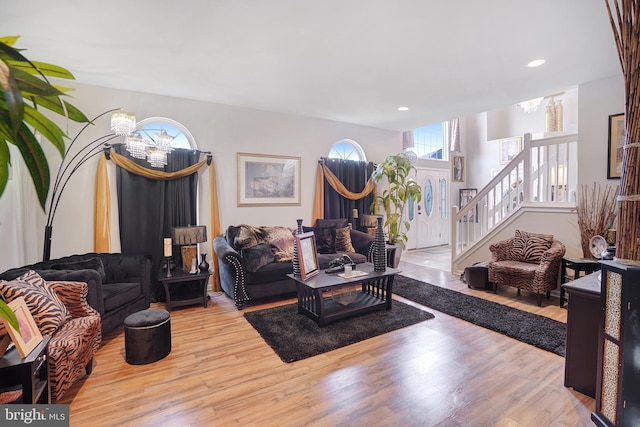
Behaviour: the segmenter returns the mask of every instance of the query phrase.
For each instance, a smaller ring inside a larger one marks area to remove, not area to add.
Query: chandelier
[[[543,97],[538,97],[540,98],[536,98],[518,103],[517,105],[521,108],[527,113],[531,113],[536,111],[543,100]]]
[[[140,131],[136,131],[133,135],[127,135],[125,138],[125,145],[126,149],[132,157],[139,159],[146,159],[152,167],[162,167],[167,165],[167,154],[174,150],[171,144],[174,138],[162,129],[160,132],[156,132],[153,137],[147,134],[147,138],[143,137]]]

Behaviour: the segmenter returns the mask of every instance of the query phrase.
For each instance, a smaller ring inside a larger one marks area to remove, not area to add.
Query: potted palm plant
[[[13,47],[18,37],[0,37],[0,198],[4,192],[8,181],[11,159],[8,143],[16,145],[30,173],[41,206],[44,211],[50,184],[50,178],[48,162],[43,150],[35,134],[38,133],[53,144],[63,157],[65,152],[65,133],[38,109],[44,109],[77,122],[88,122],[87,117],[75,107],[61,98],[68,89],[52,85],[46,76],[67,79],[75,79],[68,70],[58,66],[29,60],[17,49]],[[15,315],[0,295],[0,318],[7,320],[16,329],[20,329]]]
[[[75,79],[68,70],[58,66],[29,60],[17,49],[12,47],[19,37],[15,37],[0,37],[0,198],[8,183],[8,171],[11,160],[7,142],[14,145],[18,148],[30,174],[41,206],[44,211],[50,184],[50,176],[48,162],[43,150],[35,134],[38,133],[54,145],[62,157],[65,153],[65,133],[39,110],[44,109],[77,122],[89,122],[88,118],[75,107],[62,98],[69,89],[50,84],[46,76],[67,79]]]
[[[370,209],[374,212],[376,204],[382,208],[385,217],[383,226],[388,243],[396,246],[396,257],[398,261],[401,249],[405,247],[408,238],[407,233],[410,227],[410,223],[404,216],[407,203],[411,200],[416,203],[421,202],[421,188],[411,175],[415,173],[415,168],[412,164],[410,157],[403,153],[388,156],[384,162],[378,165],[372,176],[374,183],[378,184],[385,177],[388,185],[382,192],[376,195]]]

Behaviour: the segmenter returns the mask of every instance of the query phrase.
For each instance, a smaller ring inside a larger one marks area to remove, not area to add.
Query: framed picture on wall
[[[246,206],[300,205],[301,157],[238,153],[237,158],[238,184],[238,195],[237,206]]]
[[[457,156],[453,155],[451,159],[452,169],[452,182],[464,182],[465,164],[465,160],[463,156]]]
[[[607,179],[616,179],[621,177],[622,167],[623,149],[625,141],[625,121],[624,114],[609,115],[608,153]]]
[[[460,209],[469,203],[470,200],[477,195],[477,188],[469,188],[465,189],[459,189],[459,203]],[[476,208],[473,206],[463,218],[463,221],[468,222],[477,222],[478,216]]]
[[[507,164],[517,156],[522,150],[522,137],[513,137],[499,140],[499,164]]]

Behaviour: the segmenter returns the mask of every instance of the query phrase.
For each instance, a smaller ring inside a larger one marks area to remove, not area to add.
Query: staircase
[[[454,206],[452,214],[451,247],[451,272],[458,275],[465,267],[479,261],[487,261],[490,257],[489,246],[492,242],[512,236],[514,227],[534,232],[539,231],[553,234],[555,229],[559,231],[566,227],[567,215],[574,216],[577,181],[577,152],[578,134],[572,134],[532,140],[531,134],[525,134],[523,140],[523,150],[463,207]],[[561,219],[545,216],[549,214],[561,215]],[[535,229],[531,229],[531,223],[536,224]],[[541,220],[541,214],[548,220]],[[578,228],[574,217],[573,222]]]

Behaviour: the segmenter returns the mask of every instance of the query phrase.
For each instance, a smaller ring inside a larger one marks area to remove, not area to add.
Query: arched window
[[[140,132],[141,136],[149,141],[156,142],[160,135],[171,138],[171,147],[176,148],[197,149],[197,145],[195,140],[192,135],[184,125],[174,120],[163,117],[150,117],[137,122],[136,131]]]
[[[361,146],[356,142],[352,140],[348,139],[343,139],[334,144],[329,153],[328,158],[334,159],[349,160],[366,162],[366,156]]]

